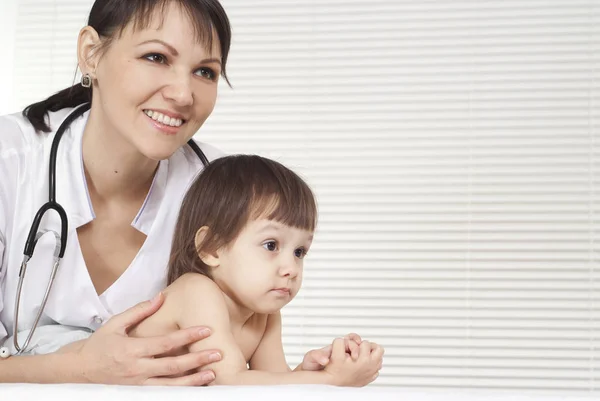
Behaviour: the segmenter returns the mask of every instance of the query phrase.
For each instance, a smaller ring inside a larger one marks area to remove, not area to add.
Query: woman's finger
[[[155,313],[160,307],[164,301],[164,297],[161,291],[156,297],[149,301],[142,302],[111,318],[103,327],[106,330],[110,330],[115,331],[123,335],[127,334],[129,328],[141,322],[141,321]]]
[[[145,374],[150,377],[171,376],[180,375],[191,370],[195,370],[220,360],[222,356],[215,350],[204,350],[196,353],[187,353],[182,355],[171,357],[164,357],[145,360],[142,366],[145,371]]]
[[[206,338],[212,334],[208,328],[199,326],[180,330],[161,336],[131,339],[138,343],[137,344],[132,351],[134,355],[138,355],[144,357],[153,357],[158,356],[188,345]]]
[[[214,381],[215,377],[214,372],[210,371],[202,371],[185,376],[174,378],[153,378],[149,379],[144,383],[145,385],[160,386],[202,386],[207,385]]]

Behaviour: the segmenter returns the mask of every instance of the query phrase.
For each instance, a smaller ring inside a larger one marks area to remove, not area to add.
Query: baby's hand
[[[330,362],[324,370],[331,375],[332,384],[340,386],[352,386],[357,387],[367,385],[376,379],[382,366],[383,348],[374,343],[366,341],[362,341],[359,347],[358,357],[355,361],[350,355],[345,352],[345,339],[336,339],[333,344]]]
[[[355,333],[350,333],[344,337],[345,347],[346,353],[350,354],[353,360],[357,360],[359,356],[359,347],[362,341],[361,337]]]
[[[329,363],[332,351],[332,345],[329,345],[320,349],[309,351],[304,357],[299,369],[306,371],[316,371],[323,370],[325,366]],[[359,355],[359,346],[362,341],[359,335],[354,333],[350,333],[344,337],[345,351],[350,354],[353,360],[357,359]]]

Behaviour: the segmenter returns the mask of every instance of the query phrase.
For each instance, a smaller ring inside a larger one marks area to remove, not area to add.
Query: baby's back
[[[158,311],[131,330],[129,334],[135,337],[150,337],[172,333],[181,328],[186,328],[194,325],[210,327],[210,322],[204,321],[200,318],[196,319],[194,317],[199,308],[209,308],[217,302],[225,302],[220,299],[213,299],[214,289],[217,285],[207,277],[199,274],[189,273],[180,277],[164,291],[165,301]],[[265,332],[268,315],[262,314],[254,314],[243,324],[235,324],[231,318],[231,333],[237,345],[248,363],[258,347]],[[164,356],[180,355],[189,351],[185,348],[167,352]],[[180,321],[193,322],[185,327],[180,327]],[[223,293],[219,290],[220,297],[224,297]]]

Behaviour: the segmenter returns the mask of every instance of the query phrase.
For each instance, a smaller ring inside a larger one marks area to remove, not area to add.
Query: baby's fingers
[[[354,333],[350,333],[344,337],[354,341],[358,344],[360,344],[362,341],[361,337],[358,334]]]
[[[331,361],[344,361],[346,357],[345,346],[344,342],[345,342],[343,338],[337,338],[333,341],[332,346]]]
[[[346,353],[347,351],[351,356],[352,360],[356,361],[358,359],[359,355],[359,345],[353,340],[346,337],[345,338],[344,337]]]
[[[362,360],[370,360],[371,350],[371,344],[368,340],[363,340],[359,346],[359,359]]]
[[[382,360],[385,351],[383,347],[377,344],[373,343],[371,343],[371,359],[374,360]]]

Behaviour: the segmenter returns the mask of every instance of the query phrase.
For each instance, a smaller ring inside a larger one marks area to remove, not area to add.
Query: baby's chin
[[[278,304],[273,303],[272,305],[261,305],[260,307],[256,307],[254,311],[254,313],[261,314],[273,314],[279,312],[286,304],[287,306],[287,301],[285,304],[277,303]]]

